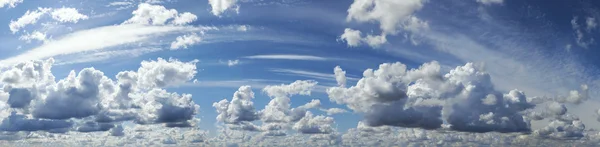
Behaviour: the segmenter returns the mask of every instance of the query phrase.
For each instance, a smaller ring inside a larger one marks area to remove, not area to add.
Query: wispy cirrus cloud
[[[212,29],[211,27],[195,27],[173,26],[155,26],[131,24],[125,24],[123,25],[117,25],[100,27],[76,32],[67,35],[54,41],[47,43],[16,56],[0,60],[0,65],[7,65],[16,63],[20,61],[42,59],[60,55],[65,55],[88,51],[98,50],[147,40],[156,37],[173,33],[191,32]]]
[[[243,57],[243,58],[250,59],[262,59],[281,60],[301,60],[314,61],[318,61],[333,60],[330,58],[322,57],[318,56],[306,55],[286,54],[272,54],[268,55],[256,55]]]
[[[274,72],[278,74],[287,75],[297,76],[304,77],[312,78],[321,80],[334,81],[335,81],[335,76],[332,71],[332,73],[324,73],[311,71],[294,69],[285,69],[278,68],[274,69],[270,69],[269,71]],[[357,81],[360,79],[358,78],[350,77],[346,77],[348,80]]]

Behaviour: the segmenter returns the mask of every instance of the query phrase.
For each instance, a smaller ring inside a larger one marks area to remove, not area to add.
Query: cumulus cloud
[[[304,117],[294,124],[293,129],[305,134],[327,134],[333,132],[334,130],[333,126],[334,120],[332,117],[319,116],[315,116],[310,112],[306,112]]]
[[[23,0],[0,0],[0,8],[2,8],[6,6],[9,8],[13,8],[17,6],[16,5],[23,2]]]
[[[154,5],[146,3],[142,3],[138,5],[138,9],[132,12],[133,17],[125,21],[124,24],[134,24],[157,25],[165,25],[169,24],[178,25],[186,25],[196,20],[197,16],[193,14],[188,12],[180,13],[175,9],[168,9],[163,6],[159,5]]]
[[[63,23],[66,22],[76,23],[80,20],[84,20],[88,19],[88,16],[83,14],[79,13],[77,9],[73,8],[68,8],[62,7],[64,8],[54,9],[50,14],[53,19]]]
[[[412,14],[421,9],[427,1],[425,0],[409,0],[405,1],[383,0],[355,0],[347,11],[348,11],[347,21],[368,22],[378,22],[381,31],[380,35],[369,34],[365,37],[361,37],[361,31],[346,28],[344,32],[340,37],[341,39],[346,41],[349,46],[354,47],[360,45],[361,43],[365,43],[374,48],[377,48],[386,43],[387,43],[386,35],[395,35],[402,29],[412,32],[418,32],[429,28],[428,23],[418,18]],[[412,35],[411,36],[411,40],[413,44],[417,44]]]
[[[220,101],[212,104],[214,108],[215,107],[218,114],[217,121],[230,124],[238,124],[242,122],[251,122],[258,119],[258,114],[255,109],[252,100],[254,97],[254,93],[250,86],[241,86],[234,94],[230,103],[226,98]]]
[[[349,47],[355,47],[360,45],[362,41],[361,33],[359,30],[355,30],[348,28],[347,27],[344,31],[344,32],[340,37],[340,39],[345,40]]]
[[[211,13],[216,16],[220,16],[219,17],[226,11],[230,9],[233,9],[236,13],[239,12],[238,0],[208,0],[208,2],[211,6]]]
[[[199,60],[195,60],[188,62],[183,62],[176,59],[170,59],[166,60],[159,57],[157,61],[141,61],[141,67],[137,70],[138,81],[138,85],[143,88],[161,88],[180,85],[188,81],[192,80],[197,72],[196,69],[196,64]]]
[[[398,62],[381,64],[377,70],[369,69],[365,70],[362,79],[354,86],[348,87],[332,87],[326,90],[331,100],[340,104],[344,104],[355,112],[363,115],[365,124],[371,126],[390,126],[413,127],[429,129],[435,129],[440,128],[444,125],[448,125],[452,130],[471,132],[488,132],[492,131],[505,132],[523,132],[531,130],[528,121],[519,113],[535,106],[527,102],[527,99],[523,93],[517,90],[513,90],[506,94],[502,94],[495,90],[491,82],[491,77],[486,73],[481,71],[472,63],[457,67],[446,74],[441,74],[439,64],[435,62],[427,63],[416,69],[407,70],[406,65]],[[484,99],[496,99],[490,100],[484,104]]]
[[[51,71],[54,60],[51,58],[44,61],[29,61],[20,63],[0,73],[2,89],[4,94],[8,94],[8,100],[0,102],[10,107],[0,107],[0,112],[7,115],[0,122],[0,129],[7,131],[35,131],[58,132],[76,131],[81,132],[104,131],[111,131],[113,135],[118,136],[123,128],[115,128],[114,123],[125,121],[133,121],[140,124],[164,124],[168,127],[188,127],[194,125],[190,123],[198,112],[199,106],[193,102],[190,94],[183,94],[171,93],[161,88],[180,85],[192,79],[195,75],[197,61],[183,62],[173,59],[165,60],[160,58],[155,61],[143,61],[138,71],[125,71],[117,74],[117,82],[105,76],[103,72],[92,68],[85,68],[78,72],[72,71],[66,78],[56,81]]]
[[[201,42],[202,40],[202,38],[196,34],[192,34],[188,35],[178,36],[175,41],[172,42],[171,45],[170,49],[173,50],[181,49],[182,48],[187,49],[188,47],[189,46],[194,45]]]

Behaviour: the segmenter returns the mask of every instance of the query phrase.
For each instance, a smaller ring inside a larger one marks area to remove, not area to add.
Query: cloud
[[[219,17],[226,11],[230,9],[235,9],[233,10],[237,13],[239,12],[239,8],[238,3],[237,5],[238,0],[208,0],[208,2],[211,6],[211,13],[216,16],[220,16]]]
[[[104,131],[114,130],[118,135],[118,128],[114,129],[113,123],[119,123],[123,121],[133,121],[140,124],[164,124],[168,127],[187,127],[192,126],[191,122],[198,112],[199,106],[193,102],[190,94],[183,94],[171,93],[161,88],[180,85],[192,79],[196,72],[196,65],[197,61],[183,62],[174,59],[164,60],[159,58],[155,61],[143,61],[137,72],[129,71],[124,71],[117,74],[117,82],[105,76],[103,72],[92,68],[85,68],[78,72],[72,71],[66,78],[56,81],[51,71],[54,60],[51,58],[44,61],[39,60],[22,62],[0,73],[2,90],[2,94],[8,94],[8,100],[0,102],[0,115],[7,115],[0,122],[0,129],[7,131],[35,131],[58,132],[77,131],[81,132]]]
[[[320,109],[323,111],[327,113],[327,115],[334,115],[336,114],[347,113],[348,111],[344,109],[338,108],[330,108],[328,109]]]
[[[359,30],[355,30],[348,28],[347,27],[344,31],[344,33],[340,36],[340,40],[341,39],[347,42],[348,46],[353,47],[359,46],[361,44],[362,40],[361,33]]]
[[[396,35],[400,29],[406,30],[412,32],[417,32],[428,29],[429,27],[428,23],[418,18],[412,14],[422,9],[427,0],[408,0],[404,1],[384,0],[355,0],[348,9],[347,21],[355,21],[363,23],[368,22],[378,22],[381,33],[380,35],[369,34],[365,37],[361,37],[361,31],[346,28],[340,38],[346,41],[349,47],[355,47],[363,43],[365,43],[374,48],[378,48],[387,42],[387,35]],[[410,36],[412,43],[417,44],[412,35]]]
[[[197,16],[191,13],[187,12],[182,13],[178,13],[178,11],[174,9],[167,9],[163,6],[157,5],[153,5],[146,3],[142,3],[138,5],[138,9],[132,12],[133,16],[129,19],[124,22],[124,24],[135,24],[158,25],[164,25],[168,24],[179,25],[186,25],[196,20]]]
[[[48,41],[47,38],[46,33],[44,33],[37,31],[35,31],[30,34],[31,33],[27,33],[27,34],[20,37],[19,36],[19,40],[23,40],[29,43],[33,40],[42,41],[42,42],[46,42]]]
[[[188,35],[178,36],[175,41],[172,42],[171,45],[170,49],[173,50],[181,49],[182,48],[187,49],[189,45],[190,46],[196,44],[202,41],[202,38],[196,34],[192,34]]]
[[[18,55],[0,61],[1,65],[8,65],[20,62],[21,61],[43,59],[59,55],[65,55],[83,52],[86,51],[91,51],[128,44],[147,40],[153,37],[160,36],[172,33],[182,32],[199,31],[208,28],[201,28],[177,26],[152,26],[144,25],[128,24],[126,25],[121,25],[107,26],[84,30],[65,35],[51,42],[47,43]]]
[[[575,32],[576,38],[576,44],[581,47],[587,49],[590,45],[595,44],[595,40],[593,37],[587,36],[591,32],[596,29],[597,25],[595,22],[595,18],[591,17],[586,18],[586,22],[582,27],[578,22],[579,19],[576,15],[571,21],[572,28]]]
[[[306,112],[305,116],[304,117],[294,124],[293,129],[305,134],[327,134],[333,132],[334,132],[333,123],[334,125],[334,119],[331,117],[319,116],[315,116],[310,112]]]
[[[6,6],[9,8],[13,8],[17,6],[16,5],[23,2],[23,0],[0,0],[0,8],[2,8]]]
[[[137,84],[142,88],[162,88],[172,86],[181,85],[188,81],[192,80],[197,72],[196,64],[199,60],[195,60],[188,62],[182,62],[176,59],[165,60],[159,57],[157,61],[141,61],[141,67],[137,70],[137,75],[139,79]]]
[[[252,59],[266,59],[285,60],[297,60],[316,61],[321,61],[330,60],[330,59],[323,57],[307,55],[303,55],[285,54],[274,54],[270,55],[256,55],[243,57],[243,58]]]
[[[83,14],[79,13],[77,9],[73,8],[68,8],[62,7],[64,8],[54,9],[50,14],[54,20],[64,23],[67,22],[76,23],[80,20],[85,20],[89,18],[88,16]]]
[[[424,6],[425,0],[409,0],[405,1],[383,0],[355,0],[349,8],[348,13],[347,20],[350,21],[354,20],[360,22],[370,22],[374,21],[379,22],[380,28],[384,34],[396,34],[398,28],[404,21],[409,20],[414,12],[420,10]]]
[[[440,73],[440,65],[436,62],[425,63],[418,69],[407,70],[406,65],[397,62],[381,64],[377,70],[368,69],[363,73],[364,77],[354,86],[348,87],[332,87],[326,90],[331,100],[339,104],[344,104],[355,112],[363,115],[365,124],[371,126],[389,126],[412,127],[428,129],[436,129],[449,124],[451,130],[473,132],[488,132],[492,131],[505,132],[526,132],[530,130],[529,122],[522,117],[520,112],[534,107],[534,105],[527,102],[525,95],[521,91],[513,90],[506,94],[502,94],[494,89],[488,74],[478,70],[476,66],[470,63],[456,68],[445,74]],[[496,102],[484,104],[481,99],[496,98]]]
[[[50,8],[39,8],[33,11],[29,10],[22,16],[15,21],[11,20],[9,27],[13,34],[19,31],[20,29],[26,27],[24,26],[35,24],[43,15],[49,14],[53,20],[55,20],[61,23],[65,23],[69,22],[72,23],[76,23],[80,20],[85,20],[89,18],[88,16],[80,13],[78,11],[76,8],[70,8],[64,7],[56,9]]]
[[[254,97],[254,93],[250,86],[241,86],[233,95],[231,102],[229,102],[226,98],[218,102],[213,103],[213,107],[215,107],[218,114],[217,121],[229,124],[239,124],[243,122],[251,122],[259,119],[258,113],[256,111],[254,107],[254,103],[251,101]]]
[[[235,66],[241,63],[240,62],[239,60],[228,60],[227,65],[230,67]]]
[[[347,78],[346,76],[346,72],[342,70],[340,66],[336,66],[334,69],[334,73],[335,79],[340,87],[345,87]]]
[[[11,20],[9,27],[11,31],[13,34],[17,32],[22,28],[28,25],[37,23],[38,20],[45,14],[52,9],[50,8],[38,8],[37,10],[33,10],[33,11],[28,10],[25,14],[16,20],[17,21]]]
[[[475,0],[479,3],[485,5],[499,4],[503,4],[504,2],[504,0]]]

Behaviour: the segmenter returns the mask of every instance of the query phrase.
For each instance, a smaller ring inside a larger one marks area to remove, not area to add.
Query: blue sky
[[[143,76],[152,81],[159,76],[194,72],[192,77],[187,76],[162,86],[153,87],[171,92],[192,94],[191,104],[200,106],[193,118],[200,118],[199,123],[191,128],[206,130],[211,137],[219,136],[221,129],[237,125],[244,121],[226,122],[217,119],[218,113],[213,104],[224,99],[231,101],[234,94],[242,85],[250,85],[256,96],[251,101],[260,118],[248,122],[265,127],[266,112],[259,112],[278,97],[262,89],[271,85],[287,85],[299,80],[319,82],[310,88],[310,95],[288,92],[291,108],[301,107],[315,99],[320,100],[320,106],[310,108],[310,113],[334,120],[333,127],[335,131],[327,131],[316,134],[338,135],[349,134],[366,127],[390,127],[394,130],[427,128],[424,122],[408,124],[402,121],[414,113],[408,109],[421,111],[421,106],[409,106],[413,100],[412,94],[421,92],[411,88],[432,77],[424,77],[407,82],[397,77],[410,77],[400,73],[398,68],[385,70],[382,64],[400,62],[411,70],[433,61],[440,67],[433,77],[444,79],[439,83],[427,83],[425,88],[433,89],[432,96],[417,96],[414,101],[440,100],[439,109],[432,109],[439,118],[445,117],[446,104],[458,110],[466,105],[478,113],[480,103],[461,103],[451,99],[461,97],[447,93],[447,89],[436,85],[452,81],[455,74],[460,73],[459,66],[475,72],[470,78],[461,79],[463,92],[481,102],[487,94],[507,97],[515,89],[526,94],[528,110],[511,110],[517,107],[494,109],[492,117],[504,120],[499,114],[515,117],[526,117],[527,129],[533,138],[550,139],[571,138],[568,131],[555,131],[561,125],[577,128],[572,134],[584,134],[585,142],[592,142],[590,129],[600,129],[600,125],[597,121],[599,74],[598,45],[594,40],[600,30],[597,25],[600,20],[599,3],[592,0],[523,1],[519,0],[449,0],[445,1],[425,0],[346,0],[332,1],[310,0],[212,0],[206,1],[184,0],[136,0],[114,1],[110,0],[88,1],[65,0],[56,2],[33,0],[0,0],[0,23],[6,26],[0,30],[0,72],[3,78],[11,77],[8,71],[16,69],[15,64],[40,60],[55,59],[51,71],[57,81],[68,77],[72,69],[77,73],[89,67],[101,72],[116,85],[124,83],[115,76],[124,71],[137,71],[140,77],[137,83],[140,94],[151,92],[143,88]],[[32,90],[27,83],[13,83],[2,81],[0,85],[4,86],[6,98],[0,92],[0,99],[5,100],[2,117],[8,122],[11,112],[32,120],[51,119],[37,116],[35,103],[49,103],[45,92],[40,98],[34,98],[26,109],[12,106],[9,89],[17,87]],[[442,119],[445,125],[450,124],[457,127],[440,127],[426,132],[436,134],[448,129],[458,135],[475,132],[469,129],[462,129],[450,119]],[[510,136],[512,128],[503,124],[498,126],[489,124],[482,127],[490,135]],[[150,69],[158,71],[141,74],[140,63],[161,60],[157,58],[167,59],[172,64]],[[391,72],[389,77],[381,76],[385,80],[368,82],[367,69],[380,69],[381,73]],[[546,116],[541,120],[531,120],[530,115],[551,113],[562,107],[569,112]],[[137,120],[128,120],[109,124],[137,127],[145,125]],[[336,65],[345,71],[346,84],[339,85],[338,74],[333,72]],[[296,134],[307,135],[291,126],[300,123],[292,121],[286,129],[288,138]],[[70,117],[62,121],[74,122],[100,117],[95,114],[84,117]],[[321,109],[339,108],[348,111],[330,116]],[[481,96],[465,87],[487,87]],[[376,123],[381,115],[389,115],[393,122]],[[195,68],[169,68],[175,64],[194,64]],[[35,19],[27,19],[26,14],[40,13]],[[25,129],[20,132],[53,132],[43,129],[29,131]],[[362,88],[362,93],[352,93],[353,87]],[[78,132],[76,124],[65,132]],[[333,91],[337,87],[344,95],[339,97]],[[530,99],[541,98],[543,102],[534,104]],[[149,123],[153,125],[168,124],[157,120]],[[380,100],[385,98],[389,93],[394,101]],[[482,109],[478,122],[488,112]],[[571,121],[558,118],[579,116]],[[268,134],[271,130],[252,132]],[[112,98],[98,96],[99,101]],[[350,145],[342,139],[340,146]],[[491,82],[487,83],[484,76],[490,76]],[[552,131],[539,135],[544,129]],[[394,99],[406,96],[408,100]],[[587,126],[580,129],[579,122]],[[482,79],[478,72],[485,73]],[[15,28],[10,25],[23,26]]]

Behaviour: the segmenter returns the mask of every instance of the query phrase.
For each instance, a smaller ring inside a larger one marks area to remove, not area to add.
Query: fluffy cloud
[[[386,34],[396,34],[398,29],[402,24],[405,21],[411,18],[412,14],[416,11],[420,10],[424,6],[425,0],[408,0],[404,1],[386,0],[355,0],[352,4],[348,10],[348,14],[347,19],[349,21],[354,20],[360,22],[370,22],[375,21],[380,23],[380,29]]]
[[[182,48],[187,49],[189,45],[190,46],[199,43],[202,41],[202,38],[196,34],[192,34],[188,35],[178,36],[175,41],[172,42],[171,45],[170,49],[173,50],[181,49]]]
[[[237,4],[238,0],[208,0],[208,3],[212,6],[211,13],[216,16],[222,16],[220,15],[229,9],[233,9],[237,12],[239,11],[239,7]]]
[[[428,28],[429,26],[427,22],[421,20],[412,14],[421,9],[427,1],[425,0],[408,0],[404,1],[384,0],[355,0],[349,8],[348,11],[347,21],[368,22],[378,22],[381,30],[381,35],[375,35],[369,34],[365,37],[361,37],[361,31],[346,28],[340,38],[346,41],[349,47],[357,46],[362,43],[365,43],[374,48],[377,48],[386,43],[387,43],[386,35],[395,35],[402,29],[413,32],[417,32]]]
[[[155,61],[145,61],[141,62],[141,67],[137,71],[138,85],[143,88],[161,88],[180,85],[186,82],[192,80],[196,73],[196,64],[199,60],[195,60],[188,62],[183,62],[176,59],[171,59],[167,60],[160,58]]]
[[[294,124],[293,129],[305,134],[327,134],[333,132],[334,132],[333,123],[334,123],[334,119],[330,117],[320,116],[315,116],[310,112],[306,112],[305,116],[297,122]]]
[[[186,25],[196,20],[197,16],[188,12],[180,13],[174,9],[167,9],[163,6],[157,5],[153,5],[146,3],[142,3],[138,5],[138,9],[132,12],[133,17],[124,22],[124,24],[134,24],[157,25],[164,25],[168,24],[179,25]]]
[[[16,5],[23,2],[23,0],[0,0],[0,8],[2,8],[6,6],[9,8],[13,8],[17,6]]]
[[[84,20],[88,19],[88,16],[83,14],[79,13],[77,9],[73,8],[68,8],[62,7],[64,8],[54,9],[50,14],[53,19],[63,23],[66,22],[76,23],[80,20]]]
[[[218,114],[217,119],[218,121],[231,124],[238,124],[242,122],[251,122],[258,119],[258,114],[255,109],[252,100],[254,97],[254,93],[250,86],[241,86],[234,94],[230,103],[226,98],[220,101],[213,104],[213,107],[215,107]]]
[[[364,115],[364,124],[371,126],[380,126],[384,125],[433,129],[449,126],[452,130],[471,132],[488,132],[492,131],[505,132],[515,132],[530,131],[529,123],[519,112],[532,108],[533,104],[528,103],[524,94],[514,89],[507,94],[502,94],[493,88],[490,76],[486,73],[481,71],[473,64],[469,63],[464,66],[460,66],[443,75],[440,72],[440,65],[436,62],[426,63],[418,69],[407,70],[406,64],[397,63],[382,63],[377,70],[369,69],[365,70],[362,79],[354,86],[348,87],[330,87],[327,92],[331,100],[337,103],[346,105],[355,112]],[[484,101],[484,99],[496,99],[493,103]]]
[[[54,59],[43,61],[31,61],[20,63],[0,73],[1,80],[0,85],[4,86],[1,93],[8,94],[8,100],[0,102],[5,106],[0,107],[0,114],[4,114],[0,123],[0,129],[4,131],[37,131],[58,132],[77,131],[81,132],[102,131],[110,131],[118,137],[123,128],[115,128],[114,123],[119,123],[123,121],[133,121],[140,124],[164,124],[168,127],[188,127],[200,108],[192,100],[190,94],[184,94],[170,93],[160,88],[180,85],[192,79],[196,72],[196,61],[184,62],[173,59],[168,60],[160,59],[153,61],[143,61],[137,72],[129,71],[120,72],[117,76],[117,82],[109,78],[100,71],[93,68],[86,68],[77,73],[73,71],[65,78],[56,82],[51,70]]]
[[[344,32],[340,37],[340,39],[345,40],[349,47],[355,47],[360,45],[362,41],[361,33],[359,30],[355,30],[348,28],[347,27],[344,31]]]

